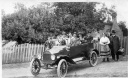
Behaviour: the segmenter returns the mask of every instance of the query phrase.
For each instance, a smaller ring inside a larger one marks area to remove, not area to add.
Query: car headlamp
[[[55,55],[51,55],[51,59],[54,60],[55,60]]]
[[[38,59],[41,59],[41,55],[38,55]]]

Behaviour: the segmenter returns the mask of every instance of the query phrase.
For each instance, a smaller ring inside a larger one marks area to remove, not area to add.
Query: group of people
[[[56,42],[53,44],[58,45],[74,45],[81,44],[82,41],[84,41],[84,36],[83,38],[82,34],[79,34],[75,32],[73,33],[70,32],[66,34],[65,32],[62,32],[62,34],[58,35],[57,36],[53,38],[54,37],[49,37],[47,41],[48,41],[48,42],[52,40],[52,41]]]
[[[100,39],[100,43],[101,47],[100,48],[100,52],[101,56],[105,57],[104,58],[103,61],[107,60],[108,62],[109,60],[109,56],[111,55],[113,60],[116,61],[120,60],[119,59],[119,56],[118,51],[120,48],[120,43],[119,38],[120,37],[116,36],[116,31],[114,30],[112,30],[111,34],[109,33],[110,34],[106,33],[103,33],[101,38]]]
[[[62,34],[58,35],[55,37],[53,37],[55,38],[49,37],[47,41],[48,41],[48,42],[52,40],[52,41],[55,40],[54,43],[51,44],[58,45],[70,45],[74,46],[80,44],[84,42],[89,42],[89,41],[91,42],[96,40],[94,39],[97,39],[96,42],[98,42],[100,45],[100,56],[103,56],[104,57],[103,61],[107,60],[108,62],[109,60],[109,56],[111,55],[113,60],[117,60],[117,61],[119,60],[119,56],[118,51],[120,48],[120,44],[119,37],[115,35],[116,33],[115,29],[114,31],[113,29],[111,33],[103,33],[101,37],[101,35],[97,35],[98,39],[89,35],[92,33],[89,33],[85,36],[84,36],[81,34],[74,32],[75,33],[70,33],[70,31],[67,35],[65,32],[62,32]]]

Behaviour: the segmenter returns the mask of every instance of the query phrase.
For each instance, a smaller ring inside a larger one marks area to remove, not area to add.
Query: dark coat
[[[120,44],[119,37],[117,36],[113,36],[115,37],[111,36],[110,43],[112,50],[112,52],[117,53],[117,52],[120,48]]]

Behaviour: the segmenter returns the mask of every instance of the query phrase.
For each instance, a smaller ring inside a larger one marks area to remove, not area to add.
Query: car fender
[[[32,56],[32,59],[36,58],[41,59],[41,55],[36,55]]]
[[[57,59],[55,63],[58,64],[58,63],[61,59],[65,59],[67,62],[72,63],[73,63],[72,59],[65,55],[59,55],[61,56],[57,56]]]
[[[100,52],[99,54],[99,51],[97,49],[93,49],[92,51],[95,51],[99,57]]]
[[[40,63],[41,64],[42,64],[40,58],[41,60],[41,56],[37,55],[34,55],[31,60],[32,61],[36,59],[38,59]]]

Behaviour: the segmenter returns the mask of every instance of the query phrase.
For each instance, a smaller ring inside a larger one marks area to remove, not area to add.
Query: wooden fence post
[[[20,61],[20,45],[18,45],[18,49],[17,56],[17,63],[21,62]]]
[[[28,61],[27,60],[26,55],[27,57],[28,50],[28,46],[27,48],[28,44],[26,43],[24,56],[24,62]]]
[[[7,56],[8,55],[4,53],[4,64],[6,64]]]
[[[41,45],[39,43],[38,48],[38,53],[36,54],[40,55],[40,47]]]
[[[16,58],[17,46],[15,46],[14,53],[14,64],[16,62]]]
[[[21,50],[21,45],[18,45],[18,54],[17,63],[21,63],[21,59],[22,55]]]
[[[125,49],[125,56],[126,54],[126,43],[127,45],[126,41],[127,37],[124,37],[124,44],[123,48]]]
[[[21,59],[23,63],[25,59],[24,60],[24,56],[26,49],[26,44],[23,44],[22,47],[23,49],[21,53],[22,53],[22,59]]]
[[[12,62],[11,60],[12,64],[14,61],[15,56],[14,58],[15,49],[14,51],[15,47],[14,45],[12,48],[12,54],[11,58]]]
[[[14,58],[15,62],[14,60],[15,64],[17,60],[17,46],[15,46],[15,55],[14,53],[15,59]]]
[[[9,64],[12,63],[11,57],[12,59],[12,53],[13,52],[9,53],[9,57],[10,55],[9,60]]]
[[[30,57],[31,59],[30,55],[31,55],[32,44],[28,44],[30,45],[27,47],[29,47],[28,56],[27,56],[29,60],[30,61],[31,61]]]
[[[6,63],[5,62],[5,55],[2,51],[2,64]]]
[[[126,42],[126,53],[128,56],[128,37],[127,35]]]
[[[31,47],[30,58],[31,61],[32,57],[34,50],[33,52],[34,48],[33,50],[34,44],[32,44]]]
[[[28,58],[27,59],[28,49],[28,42],[26,45],[26,50],[24,58],[25,58],[25,62],[27,62]]]
[[[8,62],[8,54],[7,52],[6,59],[6,65]]]
[[[21,44],[20,47],[20,62],[24,62],[24,61],[23,58],[24,60],[23,54],[24,56],[24,44]]]
[[[5,65],[7,62],[7,54],[5,54]]]
[[[36,43],[35,45],[34,43],[34,52],[32,56],[35,55],[36,55],[37,47]]]
[[[42,45],[38,44],[38,50],[37,54],[40,55],[40,46]]]
[[[22,55],[20,52],[21,48],[21,45],[18,45],[17,54],[17,63],[20,63],[21,61],[21,59],[20,59]]]
[[[8,65],[10,63],[10,52],[8,53]],[[10,50],[9,50],[10,51]]]
[[[38,51],[38,45],[35,45],[36,47],[35,55],[37,55]]]

